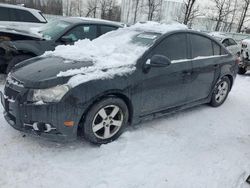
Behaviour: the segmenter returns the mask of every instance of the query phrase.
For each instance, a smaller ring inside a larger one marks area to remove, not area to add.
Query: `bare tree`
[[[76,1],[78,14],[81,18],[82,14],[82,0],[78,0]]]
[[[120,21],[121,13],[121,9],[119,5],[118,7],[116,0],[101,0],[100,3],[101,18],[104,19],[106,19],[116,21]]]
[[[96,18],[97,11],[99,7],[98,8],[99,2],[99,0],[88,0],[87,5],[87,10],[86,17],[90,17],[91,16],[95,18]]]
[[[133,22],[135,23],[137,19],[137,15],[138,13],[140,0],[135,0],[134,3],[135,7],[134,8],[134,18]]]
[[[242,8],[243,8],[243,11],[242,11],[238,25],[237,32],[241,32],[243,25],[247,16],[247,12],[249,7],[250,1],[250,0],[244,0],[244,4]]]
[[[231,32],[232,28],[235,18],[238,4],[238,0],[235,0],[234,3],[234,7],[233,12],[231,18],[231,20],[227,29],[226,30],[227,32]]]
[[[196,0],[185,0],[184,3],[183,9],[184,15],[183,24],[187,25],[188,23],[192,22],[193,19],[198,16],[199,8],[199,6],[195,6]]]
[[[221,23],[223,23],[225,18],[229,15],[228,14],[232,13],[234,11],[231,9],[231,5],[230,0],[212,0],[215,2],[215,6],[217,13],[216,17],[211,18],[216,21],[216,24],[215,31],[219,31],[221,26]]]
[[[162,5],[162,1],[160,0],[147,0],[146,5],[146,6],[148,9],[148,20],[151,21],[152,21],[155,15],[155,14],[159,13],[160,9]]]

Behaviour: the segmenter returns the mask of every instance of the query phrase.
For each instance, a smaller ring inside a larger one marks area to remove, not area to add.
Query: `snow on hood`
[[[115,31],[110,32],[92,41],[87,39],[76,42],[74,45],[60,46],[56,47],[55,51],[46,52],[44,56],[58,56],[68,60],[65,62],[69,63],[70,59],[72,61],[92,61],[94,66],[88,67],[83,67],[79,69],[71,69],[67,71],[61,72],[56,76],[61,77],[72,76],[68,83],[73,87],[77,85],[91,80],[102,79],[107,79],[112,78],[117,75],[131,74],[135,69],[135,65],[137,60],[153,43],[153,42],[163,34],[174,30],[187,29],[187,27],[181,24],[162,24],[154,22],[149,22],[145,23],[138,23],[133,26],[125,28],[121,28]],[[137,36],[138,36],[147,40],[152,40],[150,44],[143,45],[132,40]],[[144,35],[140,35],[143,33],[150,33],[150,36]]]

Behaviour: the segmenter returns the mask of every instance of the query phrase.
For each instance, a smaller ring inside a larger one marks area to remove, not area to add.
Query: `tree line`
[[[215,23],[214,31],[225,31],[230,32],[235,24],[238,33],[244,30],[244,24],[250,21],[250,17],[249,10],[250,0],[207,0],[208,6],[204,8],[200,8],[200,0],[183,0],[180,12],[177,21],[187,25],[191,27],[195,19],[200,16],[203,16],[209,19]],[[78,16],[99,18],[116,21],[121,21],[121,7],[117,0],[0,0],[0,2],[15,4],[23,4],[28,7],[39,9],[43,12],[49,14],[72,16]],[[127,3],[124,5],[128,7],[125,13],[123,13],[123,17],[127,17],[127,21],[130,17],[134,23],[141,20],[141,14],[145,15],[147,20],[151,21],[153,20],[161,22],[164,11],[163,6],[164,0],[123,0]]]
[[[117,1],[118,0],[65,0],[65,5],[64,12],[66,16],[80,16],[98,18],[116,21],[120,21],[121,19],[121,8]]]
[[[195,18],[200,17],[205,17],[209,19],[214,22],[215,22],[215,26],[214,30],[217,31],[223,30],[229,32],[232,30],[232,26],[235,25],[237,26],[237,32],[241,32],[244,28],[244,24],[249,21],[250,16],[249,11],[250,0],[211,0],[205,1],[208,3],[207,7],[200,8],[200,0],[183,0],[181,8],[180,13],[176,21],[180,22],[191,27]],[[158,21],[162,19],[162,11],[163,13],[162,6],[163,0],[128,0],[129,5],[130,8],[127,12],[127,17],[132,16],[134,17],[133,23],[137,22],[138,15],[142,12],[147,15],[147,20],[154,20]]]

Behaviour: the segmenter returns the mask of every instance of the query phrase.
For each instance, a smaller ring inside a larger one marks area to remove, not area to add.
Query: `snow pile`
[[[57,76],[59,77],[72,76],[77,75],[76,78],[72,77],[69,82],[70,86],[75,86],[79,84],[90,80],[101,79],[106,79],[114,77],[116,75],[122,75],[132,73],[135,69],[135,65],[137,60],[150,46],[145,45],[141,45],[137,43],[132,42],[134,37],[139,34],[145,32],[157,32],[162,34],[174,30],[183,29],[187,27],[180,24],[173,24],[167,25],[154,22],[148,22],[143,24],[142,23],[138,23],[128,28],[122,28],[116,31],[110,32],[92,41],[87,39],[76,42],[74,46],[59,46],[53,51],[45,53],[45,56],[58,56],[67,59],[67,63],[69,60],[76,61],[89,61],[93,62],[93,66],[80,68],[81,69],[72,69],[64,72],[60,72]],[[151,40],[156,40],[156,37]]]

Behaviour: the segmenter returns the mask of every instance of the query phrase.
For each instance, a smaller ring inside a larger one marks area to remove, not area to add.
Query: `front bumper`
[[[7,122],[14,128],[20,131],[30,134],[43,137],[55,141],[69,141],[77,139],[77,130],[78,124],[81,118],[79,110],[74,106],[70,105],[66,102],[62,102],[54,104],[47,104],[41,105],[31,104],[21,101],[26,97],[24,97],[28,90],[23,88],[16,88],[16,86],[5,86],[4,93],[0,93],[1,97],[1,102],[3,106],[5,111],[4,116]],[[70,127],[64,126],[64,120],[70,120],[75,122],[74,126]],[[50,125],[51,130],[44,129],[45,125]]]

